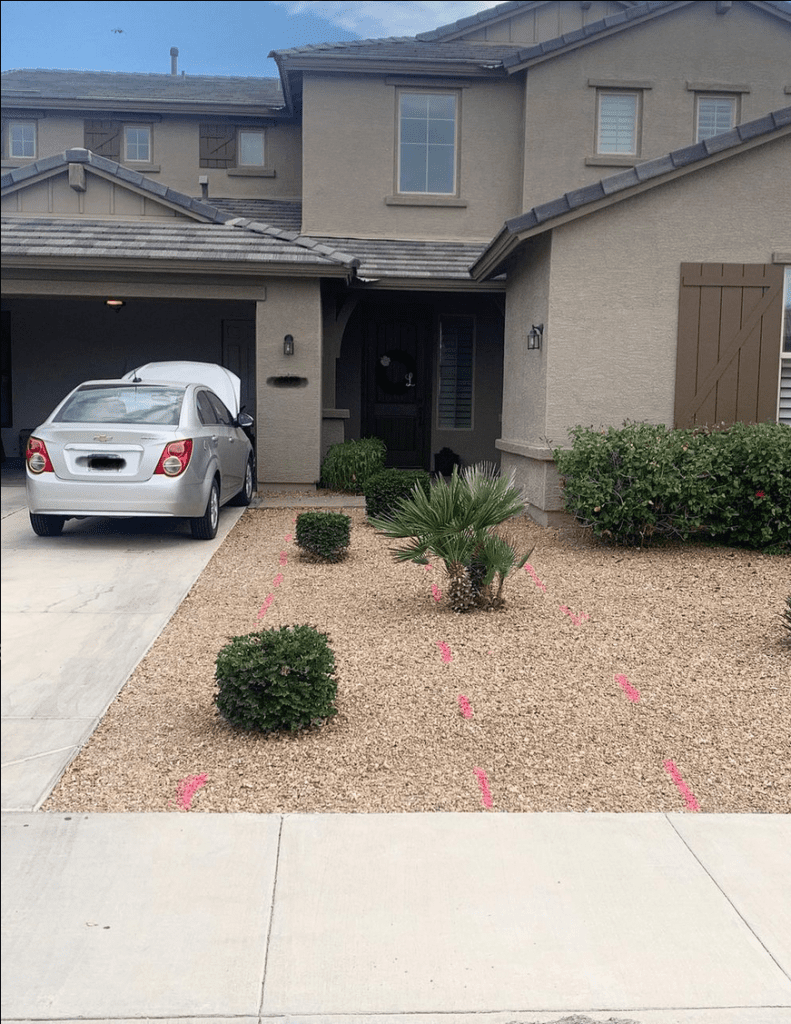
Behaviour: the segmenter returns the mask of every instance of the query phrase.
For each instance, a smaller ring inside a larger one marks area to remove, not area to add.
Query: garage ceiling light
[[[105,300],[105,305],[113,309],[117,312],[125,305],[125,301],[120,299],[110,298]]]

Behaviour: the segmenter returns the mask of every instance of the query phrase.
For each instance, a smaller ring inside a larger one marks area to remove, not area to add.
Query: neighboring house
[[[562,504],[550,449],[567,444],[569,426],[643,420],[671,425],[791,419],[790,273],[791,244],[791,5],[777,2],[511,2],[414,38],[317,45],[275,52],[280,81],[141,74],[17,70],[3,75],[3,443],[8,455],[69,387],[88,377],[114,376],[145,360],[189,358],[222,362],[242,375],[257,428],[259,483],[313,484],[328,445],[348,437],[382,436],[392,465],[433,467],[433,454],[448,446],[466,462],[488,459],[515,471],[536,520],[550,523]]]

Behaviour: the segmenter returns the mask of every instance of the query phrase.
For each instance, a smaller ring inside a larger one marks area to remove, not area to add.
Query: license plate
[[[91,456],[88,462],[90,470],[105,471],[119,471],[126,466],[125,460],[116,456]]]

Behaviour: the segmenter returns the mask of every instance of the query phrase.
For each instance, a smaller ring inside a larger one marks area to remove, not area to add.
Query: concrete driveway
[[[4,467],[2,486],[2,636],[3,652],[2,701],[2,810],[37,810],[71,760],[76,755],[129,675],[161,631],[242,512],[239,508],[222,509],[218,537],[210,542],[193,540],[187,523],[157,519],[135,520],[92,519],[68,521],[60,538],[39,538],[30,530],[22,471]]]

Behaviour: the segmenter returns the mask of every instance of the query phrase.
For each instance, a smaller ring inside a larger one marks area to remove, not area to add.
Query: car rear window
[[[88,385],[77,390],[53,419],[57,422],[92,423],[112,423],[178,425],[185,387],[137,384],[124,385]]]

